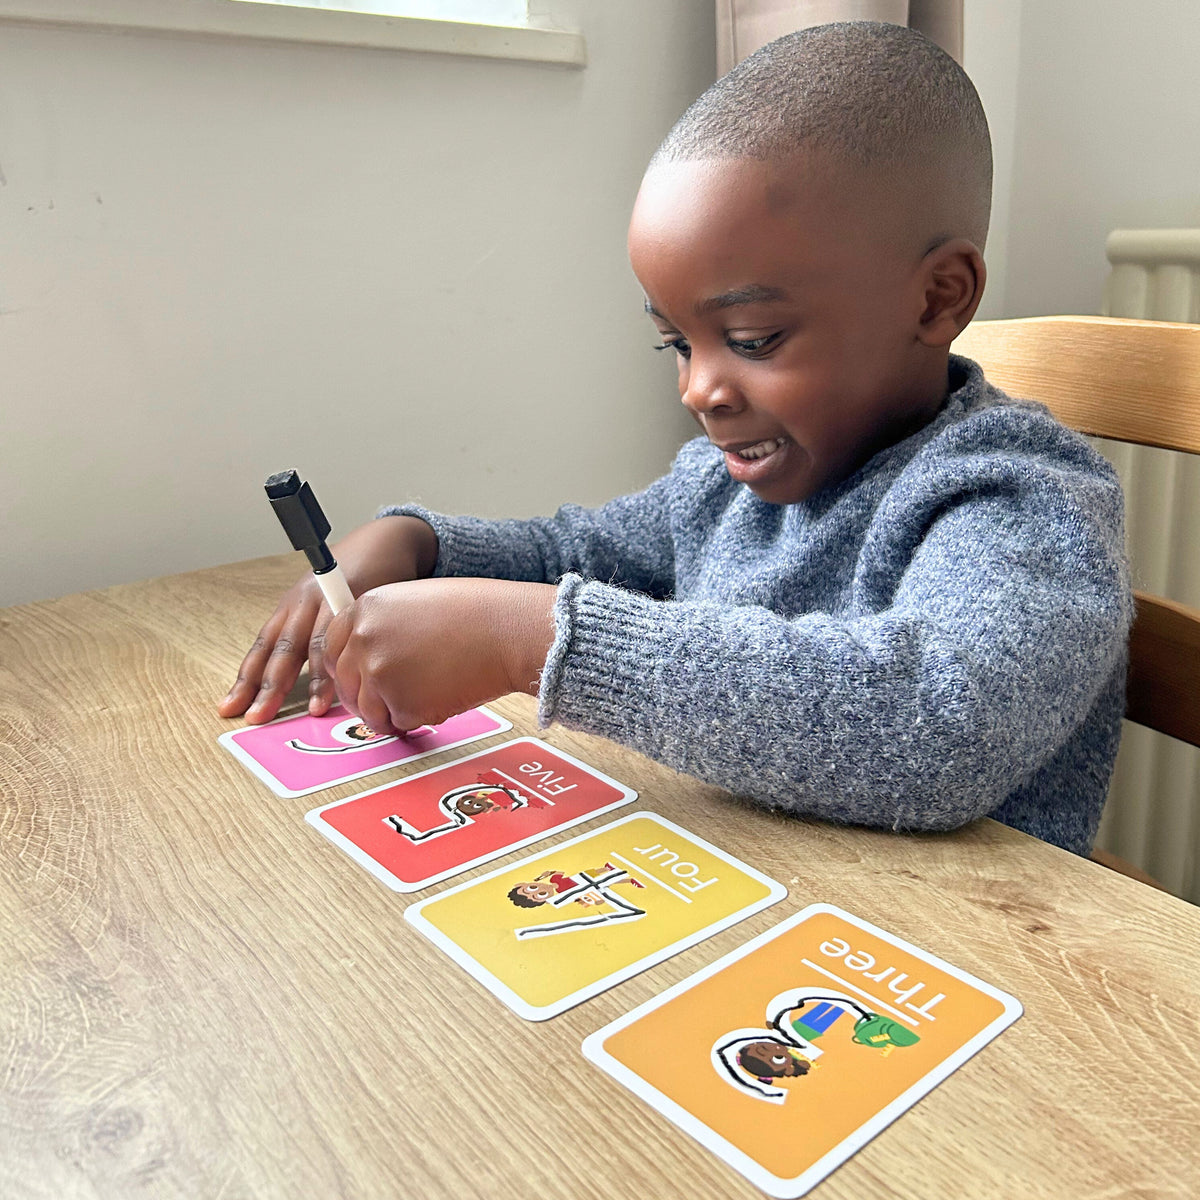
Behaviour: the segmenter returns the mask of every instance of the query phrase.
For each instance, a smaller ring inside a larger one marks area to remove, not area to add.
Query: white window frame
[[[230,2],[248,2],[271,3],[306,8],[348,10],[390,16],[403,16],[516,27],[525,27],[528,23],[528,0],[230,0]]]
[[[586,49],[582,33],[527,25],[518,27],[339,10],[235,0],[73,0],[0,0],[0,21],[35,26],[88,28],[188,36],[220,37],[439,53],[548,63],[577,68],[586,65]]]

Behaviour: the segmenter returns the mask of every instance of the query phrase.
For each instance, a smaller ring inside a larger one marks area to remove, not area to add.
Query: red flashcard
[[[535,738],[521,738],[309,812],[306,820],[395,891],[414,891],[634,800],[637,793],[569,755]]]

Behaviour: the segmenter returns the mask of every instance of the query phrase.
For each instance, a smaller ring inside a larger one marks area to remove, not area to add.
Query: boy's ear
[[[948,346],[969,323],[981,301],[986,280],[986,269],[982,254],[974,243],[965,238],[955,238],[941,244],[927,253],[921,267],[925,306],[920,318],[917,339],[927,346]]]

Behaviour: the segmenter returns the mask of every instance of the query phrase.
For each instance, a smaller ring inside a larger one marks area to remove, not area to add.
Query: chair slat
[[[1128,719],[1195,745],[1200,745],[1200,610],[1138,591],[1136,595],[1137,611],[1130,638],[1130,670],[1127,689],[1126,715]]]
[[[974,322],[960,335],[951,349],[979,362],[987,378],[1014,396],[1036,399],[1047,405],[1063,423],[1085,434],[1200,454],[1200,325],[1099,317],[1057,316]]]

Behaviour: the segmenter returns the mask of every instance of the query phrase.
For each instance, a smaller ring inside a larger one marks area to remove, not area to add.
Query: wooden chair
[[[1063,423],[1081,432],[1114,440],[1200,454],[1200,325],[1086,316],[1058,316],[973,322],[954,343],[953,350],[980,363],[988,379],[1013,396],[1033,398],[1047,405]],[[1137,590],[1135,620],[1131,634],[1126,719],[1200,747],[1200,611]],[[1163,886],[1137,867],[1103,851],[1094,851],[1093,859],[1151,885]]]

